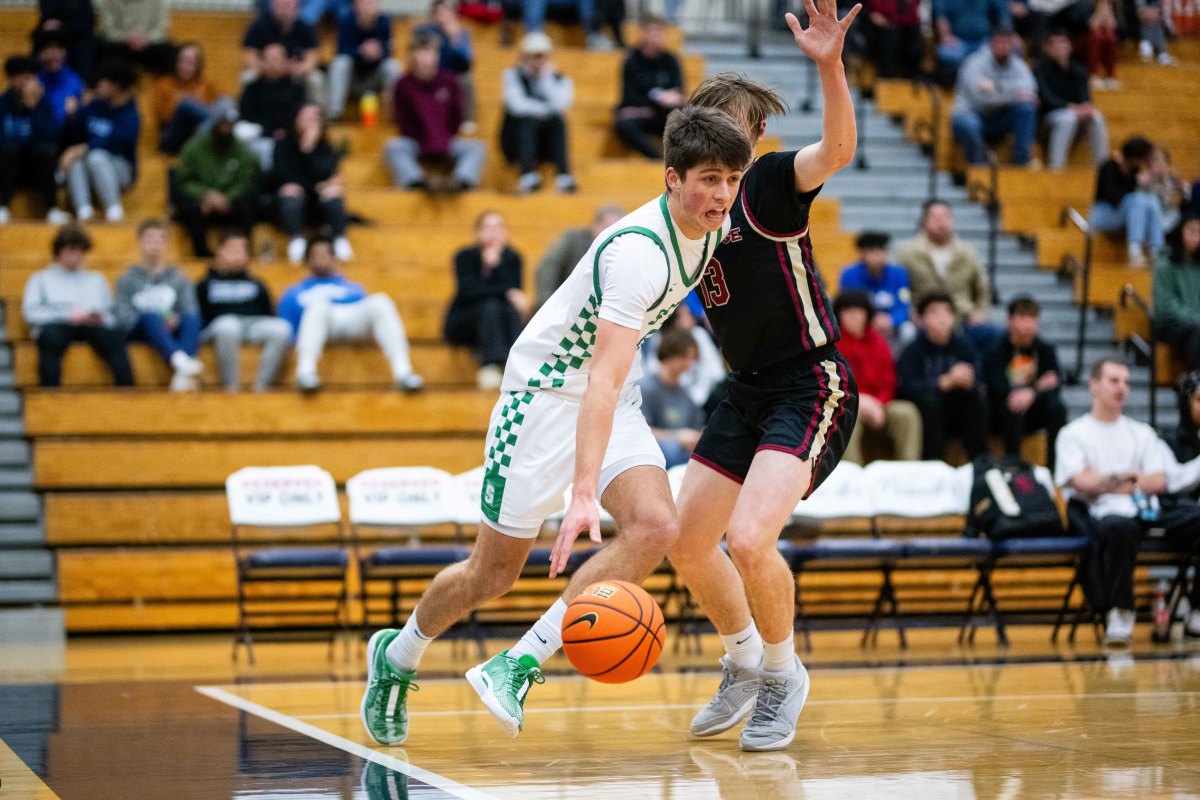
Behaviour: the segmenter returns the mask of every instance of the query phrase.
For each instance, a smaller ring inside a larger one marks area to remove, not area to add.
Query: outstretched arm
[[[823,101],[822,139],[800,150],[795,159],[796,187],[798,192],[807,192],[817,188],[836,172],[849,164],[853,158],[857,143],[857,135],[854,108],[841,58],[845,34],[862,7],[860,3],[853,7],[841,21],[837,19],[836,0],[819,0],[821,8],[817,8],[813,0],[804,0],[810,22],[808,29],[804,30],[795,15],[788,13],[785,18],[801,51],[815,62],[822,87]]]

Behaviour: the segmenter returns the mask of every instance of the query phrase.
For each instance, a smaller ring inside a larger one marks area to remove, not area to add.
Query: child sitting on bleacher
[[[70,195],[80,222],[94,218],[92,199],[93,194],[100,203],[107,221],[118,222],[125,218],[120,195],[133,184],[137,176],[137,145],[140,132],[140,118],[133,92],[136,77],[131,66],[121,61],[109,61],[98,65],[93,99],[83,107],[68,128],[67,140],[70,144],[60,157],[60,170],[66,174]]]

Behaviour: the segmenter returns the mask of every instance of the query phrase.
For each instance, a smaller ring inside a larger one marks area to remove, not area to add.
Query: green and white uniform
[[[481,499],[484,518],[497,531],[520,538],[535,538],[545,519],[564,508],[564,494],[573,477],[578,414],[587,385],[599,319],[640,331],[641,341],[657,330],[694,287],[713,252],[728,231],[728,219],[720,230],[691,241],[685,237],[670,217],[665,195],[634,211],[600,234],[566,281],[541,308],[512,347],[506,366],[500,397],[493,411],[485,451],[485,474]],[[634,383],[641,375],[640,358],[635,358],[615,411],[612,432],[604,457],[598,490],[602,494],[612,480],[624,470],[645,465],[664,467],[664,458],[640,410],[640,391]]]

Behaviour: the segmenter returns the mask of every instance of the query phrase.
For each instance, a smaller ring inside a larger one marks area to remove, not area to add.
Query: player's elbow
[[[821,155],[822,164],[829,173],[834,173],[850,165],[854,159],[857,143],[853,137],[850,141],[842,141],[835,145],[822,148]]]

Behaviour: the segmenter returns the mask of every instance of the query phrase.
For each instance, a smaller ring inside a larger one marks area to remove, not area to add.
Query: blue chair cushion
[[[465,560],[469,556],[465,547],[442,546],[444,547],[386,547],[375,550],[365,559],[365,566],[370,567],[402,567],[445,566]]]
[[[1059,537],[1016,538],[995,542],[992,548],[996,558],[1067,555],[1079,555],[1087,549],[1089,541],[1086,536],[1066,536]]]
[[[552,552],[552,548],[536,548],[531,551],[526,563],[526,569],[542,567],[548,570]],[[568,560],[566,571],[571,572],[580,566],[599,549],[593,548],[585,551],[574,550]]]
[[[1146,554],[1173,554],[1185,555],[1195,551],[1189,547],[1186,544],[1158,537],[1153,537],[1143,536],[1139,552]]]
[[[877,539],[857,537],[821,539],[806,547],[810,548],[807,560],[892,560],[900,558],[903,554],[903,542],[891,539]]]
[[[911,558],[930,557],[984,558],[992,553],[992,543],[985,539],[960,537],[914,537],[903,542],[904,555]]]
[[[257,569],[266,568],[333,568],[338,567],[343,568],[348,565],[348,555],[344,550],[325,548],[287,548],[258,551],[243,558],[243,562],[246,566]]]

